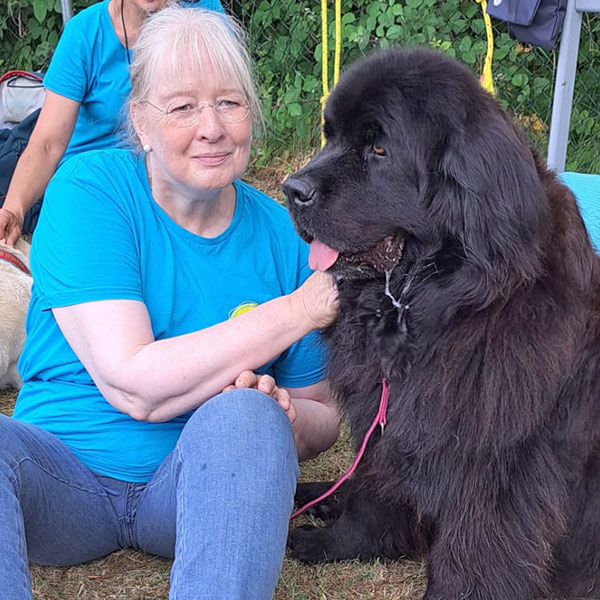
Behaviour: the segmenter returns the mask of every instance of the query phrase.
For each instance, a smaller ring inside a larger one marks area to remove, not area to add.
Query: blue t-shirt
[[[123,108],[131,91],[126,50],[115,33],[108,10],[109,0],[104,0],[78,13],[67,22],[43,81],[45,87],[55,93],[80,103],[79,113],[72,136],[60,164],[75,154],[88,150],[117,147],[123,119]],[[209,10],[224,11],[219,0],[201,0],[194,5]]]
[[[571,172],[564,172],[560,176],[563,181],[571,190],[575,196],[584,222],[593,245],[597,252],[600,252],[600,175],[596,174],[586,174]]]
[[[202,238],[178,226],[151,197],[143,155],[119,149],[89,152],[74,158],[58,170],[48,186],[44,207],[37,227],[30,258],[34,281],[27,321],[27,340],[18,366],[24,381],[13,416],[54,433],[93,471],[127,481],[146,482],[176,442],[189,413],[163,423],[139,422],[112,407],[101,394],[59,329],[50,308],[109,299],[131,299],[145,302],[156,340],[190,333],[234,317],[249,307],[293,291],[309,276],[308,247],[297,235],[284,207],[242,181],[235,181],[236,205],[231,224],[216,238]],[[310,334],[259,370],[273,375],[280,386],[299,387],[314,384],[325,377],[322,349],[318,334]]]

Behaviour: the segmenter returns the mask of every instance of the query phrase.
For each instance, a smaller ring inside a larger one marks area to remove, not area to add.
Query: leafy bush
[[[39,70],[44,71],[49,63],[53,51],[58,41],[63,23],[60,0],[6,0],[0,3],[0,73],[10,69]],[[92,4],[95,0],[74,0],[73,7],[75,12]]]
[[[312,148],[318,143],[322,62],[320,2],[301,0],[231,0],[229,8],[241,21],[248,32],[261,93],[270,121],[265,147],[276,153],[289,148]],[[487,46],[485,28],[480,5],[473,0],[342,0],[341,67],[375,49],[396,46],[431,45],[463,61],[477,74],[481,73]],[[509,37],[505,24],[496,21],[493,69],[498,98],[519,120],[540,152],[544,153],[547,147],[555,71],[558,51],[549,52],[521,45]],[[595,107],[600,97],[600,82],[595,75],[600,67],[600,17],[585,14],[573,111],[569,158],[582,154],[568,168],[600,172],[600,159],[597,150],[600,133],[600,111]],[[328,4],[330,88],[332,79],[335,30],[332,0]]]
[[[321,9],[319,0],[224,0],[225,8],[240,20],[247,31],[268,125],[264,142],[259,149],[259,161],[269,160],[273,154],[296,154],[308,151],[318,144],[322,71]],[[342,0],[341,65],[345,65],[375,49],[391,46],[430,45],[458,58],[479,74],[482,70],[487,44],[481,6],[471,0]],[[509,38],[503,23],[495,22],[494,77],[499,101],[513,112],[540,151],[544,152],[547,144],[557,53],[524,46]],[[62,29],[60,0],[5,0],[0,6],[0,71],[12,68],[45,70]],[[572,120],[568,168],[600,172],[600,158],[597,150],[600,137],[600,112],[597,107],[600,96],[600,81],[595,75],[600,69],[600,16],[587,14],[584,18]],[[332,87],[335,26],[332,0],[328,0],[329,12],[329,82]],[[95,0],[73,0],[75,13]]]

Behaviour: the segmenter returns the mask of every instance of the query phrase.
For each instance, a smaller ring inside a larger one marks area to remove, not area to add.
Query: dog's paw
[[[288,546],[290,549],[292,557],[306,564],[312,564],[329,562],[334,559],[327,555],[328,530],[326,528],[309,525],[305,525],[297,528],[291,532],[288,538]]]
[[[305,513],[326,521],[335,519],[340,515],[343,505],[339,493],[336,492],[323,500],[307,509]],[[300,508],[324,494],[332,487],[335,482],[307,482],[305,483],[299,483],[297,489],[295,499],[296,508]]]

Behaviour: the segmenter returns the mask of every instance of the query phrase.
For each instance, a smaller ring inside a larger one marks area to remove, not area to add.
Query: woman
[[[150,18],[141,30],[132,64],[131,118],[142,152],[102,150],[82,154],[61,167],[51,181],[34,241],[31,260],[35,283],[28,318],[28,335],[20,366],[24,382],[12,419],[0,418],[0,580],[13,598],[31,598],[26,561],[63,565],[90,560],[126,546],[173,558],[171,598],[271,599],[282,562],[297,473],[297,460],[316,455],[334,442],[338,433],[338,413],[329,395],[317,335],[309,332],[332,323],[337,311],[337,294],[329,276],[319,272],[308,277],[306,245],[295,235],[286,211],[279,204],[237,179],[247,167],[253,118],[259,109],[237,26],[218,13],[171,5]]]
[[[68,158],[86,150],[115,147],[123,106],[130,93],[128,66],[131,59],[131,49],[136,40],[141,25],[147,15],[161,8],[171,0],[104,0],[82,11],[67,22],[44,79],[46,95],[36,126],[14,172],[4,204],[0,209],[0,240],[6,238],[7,244],[14,245],[20,234],[26,214],[43,195],[49,181],[58,166]],[[220,0],[200,0],[197,6],[222,12]]]

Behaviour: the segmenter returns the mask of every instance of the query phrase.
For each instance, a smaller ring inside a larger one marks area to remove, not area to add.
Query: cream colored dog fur
[[[0,389],[21,388],[21,380],[17,370],[17,362],[23,347],[25,336],[25,320],[31,293],[32,277],[0,257]],[[30,244],[21,239],[17,243],[15,249],[0,242],[0,249],[13,255],[29,268],[29,256]]]

